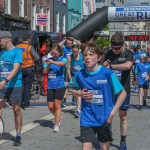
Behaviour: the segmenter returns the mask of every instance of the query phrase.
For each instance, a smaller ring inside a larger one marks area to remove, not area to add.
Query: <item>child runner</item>
[[[147,61],[147,56],[146,54],[142,54],[140,57],[140,63],[137,64],[135,68],[136,77],[138,82],[139,90],[140,88],[139,97],[139,110],[141,110],[142,106],[142,105],[146,106],[146,98],[149,87],[149,81],[150,67],[149,63]]]
[[[100,61],[102,57],[102,55],[99,49],[93,44],[87,44],[83,50],[83,56],[85,64],[86,68],[85,66],[81,71],[77,72],[68,85],[69,89],[70,92],[75,95],[83,97],[82,98],[81,112],[80,121],[80,126],[83,145],[82,149],[84,150],[91,149],[95,134],[96,134],[101,146],[101,150],[110,150],[110,143],[112,140],[111,123],[114,116],[123,102],[126,96],[127,95],[120,82],[116,76],[111,69],[103,67],[98,65],[98,61]],[[114,104],[115,98],[114,100],[114,95],[118,93],[120,92],[120,94],[117,100],[116,104]]]

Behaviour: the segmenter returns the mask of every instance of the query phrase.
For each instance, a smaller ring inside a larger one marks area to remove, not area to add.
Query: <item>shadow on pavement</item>
[[[119,146],[112,143],[111,142],[110,146],[116,148],[118,150],[119,150],[120,147]]]
[[[41,124],[39,125],[43,127],[48,127],[53,129],[54,124],[52,120],[49,121],[45,120],[36,120],[32,122],[37,123]]]
[[[4,132],[3,136],[2,136],[1,140],[8,140],[13,141],[15,137],[13,136],[9,133]]]

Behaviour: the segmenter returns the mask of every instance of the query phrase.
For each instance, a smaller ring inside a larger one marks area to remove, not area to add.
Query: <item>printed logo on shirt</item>
[[[107,80],[98,80],[97,79],[96,84],[106,84],[107,82]]]
[[[123,58],[119,58],[118,61],[125,61],[126,59],[124,56]]]

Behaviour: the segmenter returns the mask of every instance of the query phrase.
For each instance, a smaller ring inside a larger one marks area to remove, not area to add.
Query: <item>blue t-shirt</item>
[[[67,47],[68,46],[64,46],[63,49],[63,57],[66,58],[68,58],[66,57],[72,54],[72,49]]]
[[[1,81],[8,77],[8,76],[13,69],[13,65],[16,63],[22,64],[22,53],[21,49],[20,49],[16,47],[10,50],[2,50],[0,53],[0,81]],[[19,70],[17,73],[5,86],[5,88],[10,88],[21,87],[22,85],[22,79],[21,66]]]
[[[71,54],[71,73],[75,74],[77,72],[84,68],[84,62],[83,57],[81,52],[79,52],[79,56],[80,55],[78,60],[75,60],[73,54]]]
[[[64,73],[66,66],[60,66],[53,64],[51,64],[50,67],[48,74],[48,89],[56,89],[65,87],[64,74]],[[59,57],[58,60],[55,61],[63,62],[67,63],[67,59],[63,57]],[[47,64],[43,64],[45,65],[42,67],[46,68],[47,66]]]
[[[107,120],[114,106],[115,99],[114,98],[115,94],[116,94],[122,90],[123,90],[123,88],[120,82],[116,76],[111,69],[106,68],[102,66],[98,66],[100,67],[94,72],[87,72],[85,69],[85,68],[75,74],[75,75],[70,82],[68,86],[70,88],[78,90],[81,89],[81,90],[85,88],[89,90],[87,91],[92,91],[93,95],[93,97],[91,101],[89,102],[82,98],[81,114],[80,119],[80,126],[86,126],[90,127],[95,126],[102,126]]]
[[[147,54],[145,52],[141,51],[137,52],[134,52],[134,57],[135,65],[139,63],[140,63],[140,56],[143,54]]]
[[[147,76],[150,71],[150,66],[148,62],[145,63],[141,63],[137,64],[135,68],[135,72],[137,75],[138,86],[139,85],[148,85],[149,83],[150,82],[145,80]]]

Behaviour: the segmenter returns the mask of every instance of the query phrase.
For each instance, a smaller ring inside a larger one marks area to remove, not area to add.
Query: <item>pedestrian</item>
[[[61,103],[62,100],[64,96],[66,88],[65,87],[64,72],[66,68],[67,59],[63,57],[63,53],[60,46],[58,45],[59,46],[52,47],[51,52],[53,59],[49,60],[46,60],[44,66],[44,74],[48,73],[48,82],[47,99],[48,107],[50,111],[55,117],[55,122],[53,130],[54,132],[58,132],[59,130],[60,121],[62,116]]]
[[[150,70],[150,66],[148,62],[147,61],[147,56],[146,54],[142,54],[141,56],[140,54],[140,63],[137,64],[135,68],[136,78],[137,78],[138,86],[140,90],[139,91],[139,109],[140,111],[143,105],[146,106],[146,100],[147,94],[149,87],[149,83],[148,79],[149,81]]]
[[[52,44],[49,38],[46,38],[44,42],[43,42],[41,47],[40,50],[41,55],[44,56],[51,47]]]
[[[76,73],[82,69],[84,68],[84,62],[83,57],[78,45],[76,44],[74,45],[73,45],[72,49],[72,53],[69,57],[68,55],[68,62],[67,71],[69,79],[69,80],[73,79],[71,78],[74,77],[75,73]],[[80,117],[81,101],[81,97],[77,96],[74,96],[77,102],[77,109],[76,109],[74,114],[76,117]]]
[[[30,100],[31,98],[30,93],[34,79],[35,71],[34,73],[35,66],[35,62],[39,60],[40,59],[39,56],[34,49],[32,45],[30,45],[31,37],[31,35],[29,34],[24,34],[23,38],[23,42],[22,43],[17,45],[17,47],[21,49],[22,51],[23,58],[22,67],[23,84],[23,92],[22,107],[23,109],[30,106]]]
[[[121,34],[114,34],[111,38],[111,49],[106,53],[105,57],[105,61],[103,64],[104,66],[109,67],[113,70],[123,86],[127,94],[127,95],[124,102],[121,106],[119,110],[120,124],[121,139],[120,142],[120,150],[127,150],[126,142],[125,140],[127,135],[128,123],[127,115],[127,111],[129,107],[130,99],[130,73],[133,63],[133,53],[128,49],[123,47],[124,42],[123,37]],[[117,97],[116,98],[117,100]]]
[[[134,69],[139,62],[140,64],[140,55],[144,54],[146,53],[141,50],[141,45],[138,44],[134,46],[134,60],[133,73],[134,78],[133,85],[133,91],[134,93],[138,93],[137,81],[135,77],[135,73]]]
[[[73,44],[76,44],[80,46],[81,44],[81,42],[80,41],[73,38],[71,37],[69,37],[58,44],[60,45],[58,46],[62,47],[63,55],[63,57],[68,59],[68,58],[72,53],[72,48]],[[68,91],[67,88],[62,102],[62,107],[65,107],[66,105],[66,100],[68,93]],[[67,85],[68,83],[68,79],[69,81],[67,74],[67,69],[66,67],[65,76],[65,81]],[[72,100],[72,105],[76,105],[76,101],[73,95]]]
[[[48,74],[43,74],[43,80],[42,84],[43,92],[44,96],[47,96],[47,92],[48,80]],[[44,66],[45,60],[50,60],[52,57],[51,53],[51,49],[47,50],[46,49],[46,53],[42,58],[42,63]]]
[[[72,79],[68,84],[69,90],[72,94],[77,95],[82,97],[81,113],[80,120],[80,125],[82,141],[83,143],[82,148],[83,150],[92,149],[92,144],[94,141],[94,137],[96,133],[97,135],[98,141],[100,142],[101,150],[110,150],[110,143],[112,140],[111,123],[114,116],[121,105],[124,99],[125,99],[126,93],[118,79],[115,75],[111,69],[103,67],[104,66],[99,66],[98,62],[102,59],[102,55],[98,47],[93,44],[87,44],[83,50],[83,56],[85,64],[86,67],[85,67],[75,74],[75,75]],[[114,104],[114,92],[115,94],[119,93],[120,91],[120,95],[117,100],[116,104]]]
[[[22,54],[21,49],[18,48],[13,45],[12,40],[12,36],[10,32],[8,31],[0,31],[0,42],[1,48],[4,50],[0,51],[0,87],[0,117],[2,116],[2,112],[6,102],[9,98],[9,100],[11,103],[13,110],[14,114],[14,118],[16,130],[16,136],[14,142],[14,146],[18,146],[21,145],[21,139],[22,119],[21,104],[22,94],[22,90],[23,92],[22,83],[22,75],[21,70],[22,58]]]

